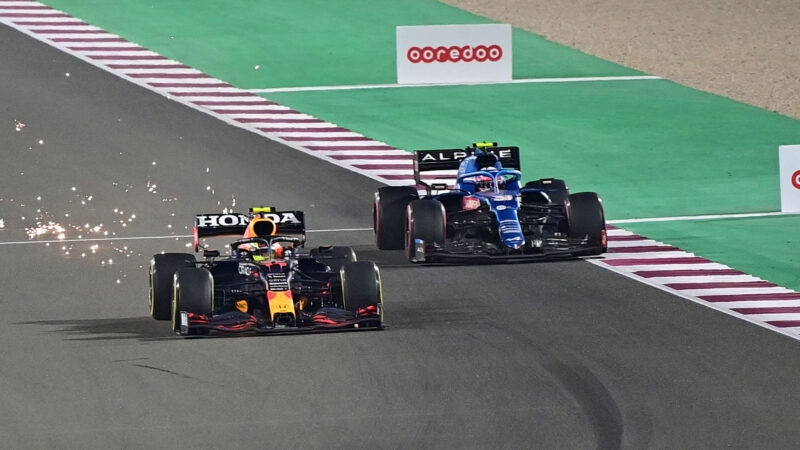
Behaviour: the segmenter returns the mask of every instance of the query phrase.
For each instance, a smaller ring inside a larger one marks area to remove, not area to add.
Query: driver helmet
[[[475,187],[477,192],[492,192],[494,189],[494,183],[493,178],[485,175],[479,175],[474,177],[474,181]]]
[[[480,171],[484,172],[495,173],[503,168],[497,156],[490,152],[486,152],[479,148],[475,148],[473,155],[464,159],[459,168],[459,175],[467,173]],[[494,177],[486,175],[477,175],[464,180],[465,184],[460,186],[460,189],[470,192],[490,192],[494,191]],[[506,180],[501,178],[497,180],[498,189],[506,189]]]
[[[237,248],[241,255],[250,255],[254,261],[262,261],[270,259],[278,259],[283,258],[285,254],[285,250],[284,246],[277,242],[270,244],[269,252],[266,251],[266,247],[258,243],[252,243],[240,244]]]
[[[247,243],[238,245],[236,249],[238,253],[238,255],[243,257],[252,256],[255,260],[255,256],[254,254],[260,246],[258,243]]]
[[[489,172],[494,174],[502,167],[496,155],[489,152],[476,152],[475,160],[475,164],[478,170]],[[484,175],[480,175],[475,177],[476,190],[479,192],[490,192],[494,190],[494,178]],[[505,189],[505,180],[499,177],[497,180],[498,185],[498,189]]]
[[[474,177],[474,183],[478,192],[492,192],[494,189],[494,178],[489,176],[483,175],[478,175]],[[498,189],[503,190],[506,186],[506,181],[502,176],[496,179]],[[496,169],[492,168],[485,168],[484,171],[491,172],[496,172]]]

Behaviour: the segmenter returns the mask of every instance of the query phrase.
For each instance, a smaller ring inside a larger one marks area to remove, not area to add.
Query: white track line
[[[654,76],[609,76],[607,77],[583,77],[518,79],[505,82],[486,82],[464,83],[435,83],[413,84],[381,84],[359,85],[321,86],[297,87],[275,88],[251,89],[246,91],[256,93],[268,93],[291,92],[348,90],[371,89],[398,88],[428,87],[447,86],[462,86],[485,85],[510,84],[553,83],[618,81],[655,80],[663,79],[662,77]]]
[[[171,235],[149,236],[120,237],[88,238],[77,239],[47,240],[12,241],[4,242],[0,242],[0,245],[20,245],[38,244],[69,243],[94,242],[102,241],[106,242],[111,241],[138,240],[180,239],[185,238],[193,238],[192,234],[187,235]],[[363,232],[368,231],[372,232],[373,228],[343,228],[339,229],[328,229],[306,230],[306,233],[327,233],[350,232]]]
[[[660,246],[670,247],[626,230],[611,227],[608,231],[609,252],[597,258],[585,258],[588,262],[664,291],[790,337],[800,341],[800,293],[765,281],[757,277],[734,270],[727,266],[709,261],[678,249],[661,252],[650,251]],[[753,217],[747,215],[703,216],[684,217],[680,220],[691,220],[701,217],[705,219],[712,218]],[[641,246],[642,252],[632,251]]]
[[[613,224],[637,223],[654,222],[683,221],[702,220],[728,219],[743,218],[765,217],[789,215],[798,215],[800,213],[780,212],[767,212],[763,213],[752,213],[730,214],[707,215],[687,216],[664,217],[650,218],[628,219],[610,220],[606,223]]]
[[[143,48],[124,45],[121,37],[77,20],[35,1],[14,3],[0,1],[0,22],[124,79],[228,123],[389,185],[408,185],[413,181],[410,171],[402,170],[413,158],[409,153],[385,144],[361,143],[358,133],[299,112],[276,114],[276,103],[260,97],[255,93],[411,87],[422,87],[431,85],[373,85],[241,90],[213,77],[205,77],[180,62],[171,60]],[[609,252],[606,257],[586,258],[589,262],[638,281],[785,335],[800,341],[800,293],[780,287],[763,287],[769,283],[737,285],[738,281],[708,277],[713,274],[738,272],[728,267],[617,228],[609,227]],[[186,239],[192,235],[170,235],[166,236],[114,237],[67,240],[4,242],[0,245],[40,244],[158,239]],[[631,77],[588,77],[515,80],[511,83],[557,83],[650,80],[662,79],[654,76]],[[619,220],[608,223],[623,223],[777,216],[782,212]],[[339,232],[372,231],[371,227],[346,229],[312,230],[307,232]],[[30,10],[23,14],[11,5],[25,5]],[[314,139],[297,141],[305,132]],[[114,42],[115,45],[95,45],[100,42]],[[256,112],[242,111],[241,106]],[[175,74],[192,74],[183,78]],[[753,276],[750,281],[761,281]]]

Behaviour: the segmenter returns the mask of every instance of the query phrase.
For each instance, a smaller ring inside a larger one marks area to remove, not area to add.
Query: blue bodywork
[[[520,186],[521,172],[504,168],[494,155],[476,149],[474,154],[464,159],[460,164],[457,176],[457,183],[458,189],[467,193],[483,202],[488,204],[497,221],[501,240],[505,246],[515,250],[521,248],[525,242],[525,237],[522,231],[518,215],[520,204],[521,190]],[[491,179],[492,191],[483,191],[478,188],[479,180],[487,180]],[[493,161],[488,167],[485,163]]]

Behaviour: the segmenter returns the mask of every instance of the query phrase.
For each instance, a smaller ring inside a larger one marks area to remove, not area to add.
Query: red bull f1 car
[[[152,317],[158,320],[171,320],[173,330],[181,336],[202,335],[212,332],[251,332],[262,333],[303,332],[345,329],[381,329],[383,325],[383,305],[380,273],[376,265],[369,261],[358,261],[355,252],[349,247],[320,247],[304,251],[305,235],[303,211],[275,211],[271,208],[252,208],[249,214],[202,214],[195,217],[195,252],[203,251],[203,259],[199,260],[192,254],[166,253],[154,255],[150,263],[150,310]],[[225,256],[200,244],[201,237],[238,236],[229,244],[230,254]]]
[[[420,150],[415,152],[414,175],[416,184],[425,188],[426,194],[420,196],[416,186],[394,186],[381,188],[375,193],[373,213],[376,244],[379,249],[404,249],[411,263],[440,262],[455,260],[500,260],[533,259],[546,257],[599,255],[607,250],[606,225],[602,200],[595,192],[570,193],[564,179],[546,178],[521,184],[519,147],[500,147],[495,143],[478,143],[464,149]],[[446,183],[424,182],[421,175],[426,172],[440,173],[457,170],[455,189],[449,189]]]

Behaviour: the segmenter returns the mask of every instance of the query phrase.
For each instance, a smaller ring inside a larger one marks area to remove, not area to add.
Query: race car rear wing
[[[461,161],[474,153],[476,148],[481,148],[482,151],[492,153],[496,155],[504,168],[519,170],[521,166],[519,152],[519,148],[515,146],[507,147],[500,147],[489,144],[473,144],[473,146],[461,149],[419,150],[415,151],[414,166],[414,180],[419,185],[425,186],[429,193],[432,187],[427,183],[422,181],[421,176],[422,172],[457,170],[459,168]]]
[[[199,239],[207,237],[234,236],[242,237],[251,220],[258,218],[270,219],[275,225],[274,235],[288,236],[298,236],[305,240],[305,224],[303,211],[276,211],[271,208],[251,208],[248,214],[236,213],[199,214],[195,216],[194,228],[195,250],[199,250]]]

